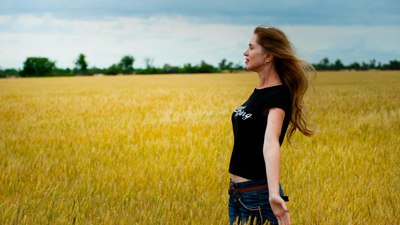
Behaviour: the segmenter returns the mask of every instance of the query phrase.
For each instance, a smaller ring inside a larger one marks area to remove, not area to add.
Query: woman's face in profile
[[[257,42],[258,38],[257,35],[253,35],[249,43],[249,45],[247,49],[244,53],[245,58],[245,62],[247,70],[252,71],[258,71],[261,67],[265,66],[265,61],[267,57],[267,54],[261,45]]]

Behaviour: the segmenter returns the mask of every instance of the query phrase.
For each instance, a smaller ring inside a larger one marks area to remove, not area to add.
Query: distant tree
[[[365,62],[362,62],[360,69],[363,70],[368,70],[369,68],[369,64]]]
[[[358,62],[354,62],[348,66],[349,69],[356,70],[360,70],[361,67],[359,63]]]
[[[211,73],[216,72],[216,68],[215,68],[211,65],[202,60],[200,64],[197,72],[202,73]]]
[[[120,62],[119,65],[121,69],[121,73],[126,74],[131,74],[133,71],[133,65],[135,60],[133,56],[131,56],[127,55],[123,57]]]
[[[170,74],[175,73],[180,73],[181,69],[179,67],[170,65],[171,64],[164,64],[163,68],[162,69],[162,73]]]
[[[323,58],[317,65],[316,68],[320,70],[329,70],[330,68],[330,63],[328,58],[327,57]]]
[[[345,67],[341,61],[340,59],[337,59],[333,65],[332,67],[334,67],[331,69],[336,70],[343,70]]]
[[[382,69],[387,70],[400,70],[400,61],[396,60],[390,60],[388,64],[386,64],[382,65]]]
[[[146,69],[154,68],[153,67],[153,65],[154,59],[150,58],[151,57],[147,57],[143,60],[145,61]]]
[[[245,70],[245,68],[242,64],[242,63],[239,62],[237,63],[234,65],[233,64],[232,70],[239,71]]]
[[[183,65],[182,72],[185,73],[194,73],[196,72],[196,68],[195,67],[190,64],[192,63],[187,63]]]
[[[19,74],[23,77],[36,76],[47,76],[52,75],[52,71],[56,69],[55,62],[50,61],[48,58],[42,57],[29,57],[25,60],[24,65],[22,70]]]
[[[76,61],[75,62],[75,70],[74,68],[75,73],[80,74],[87,74],[88,67],[88,63],[86,62],[85,55],[81,53],[78,57]]]
[[[389,64],[392,70],[400,70],[400,61],[396,60],[392,60],[388,62],[390,63]]]
[[[108,68],[105,70],[105,74],[110,75],[116,75],[121,73],[121,68],[119,64],[114,64],[112,65]]]
[[[382,69],[382,64],[383,63],[379,62],[376,68],[376,69],[380,69],[378,70]]]
[[[97,74],[101,74],[105,73],[105,70],[107,69],[103,69],[95,67],[92,67],[88,69],[88,74],[94,74],[92,75]]]
[[[228,71],[232,72],[233,68],[233,63],[231,62],[227,62],[227,60],[226,59],[222,59],[218,65],[219,69],[222,71],[228,70]]]
[[[56,76],[71,76],[73,75],[73,71],[71,69],[67,68],[63,69],[64,68],[56,68],[53,73]]]
[[[18,76],[20,72],[16,69],[12,68],[6,69],[1,69],[0,67],[0,77],[5,78],[3,77],[14,76]]]
[[[373,60],[370,60],[369,67],[369,69],[376,69],[377,68],[376,64],[376,60],[375,59],[371,59]]]

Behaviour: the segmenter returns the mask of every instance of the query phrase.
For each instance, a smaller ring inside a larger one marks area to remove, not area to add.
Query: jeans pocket
[[[241,210],[243,222],[246,223],[248,219],[249,220],[252,225],[255,220],[257,224],[263,224],[264,220],[262,212],[262,206],[260,201],[259,194],[256,192],[252,193],[250,192],[248,193],[243,193],[243,194],[239,199],[238,197],[238,201],[242,209]]]
[[[250,192],[246,193],[242,193],[242,194],[239,199],[240,204],[246,209],[252,211],[259,210],[261,206],[261,201],[259,193],[255,192]]]
[[[266,221],[268,221],[267,225],[268,224],[278,224],[277,218],[275,216],[271,208],[269,201],[269,195],[268,190],[261,190],[257,192],[258,197],[258,201],[257,206],[258,206],[260,210],[258,214],[259,214],[258,219],[262,221],[261,225],[262,224]]]

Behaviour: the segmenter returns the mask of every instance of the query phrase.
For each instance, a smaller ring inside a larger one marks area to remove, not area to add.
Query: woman
[[[244,53],[247,70],[257,72],[260,78],[259,83],[247,101],[233,112],[232,120],[234,135],[234,143],[229,170],[230,174],[229,203],[229,211],[230,223],[252,223],[256,220],[259,225],[268,222],[272,224],[287,225],[291,224],[288,208],[284,202],[289,200],[284,194],[280,184],[280,147],[286,134],[289,140],[297,129],[306,136],[312,136],[312,131],[307,128],[304,114],[303,97],[309,85],[305,74],[316,71],[311,65],[296,57],[291,44],[284,33],[276,28],[257,27],[247,49]]]

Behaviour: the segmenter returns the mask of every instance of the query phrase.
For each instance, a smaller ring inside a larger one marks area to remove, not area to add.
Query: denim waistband
[[[236,183],[231,180],[230,181],[230,187],[233,188],[237,189],[250,187],[262,185],[267,184],[267,180],[254,180],[242,182]]]

